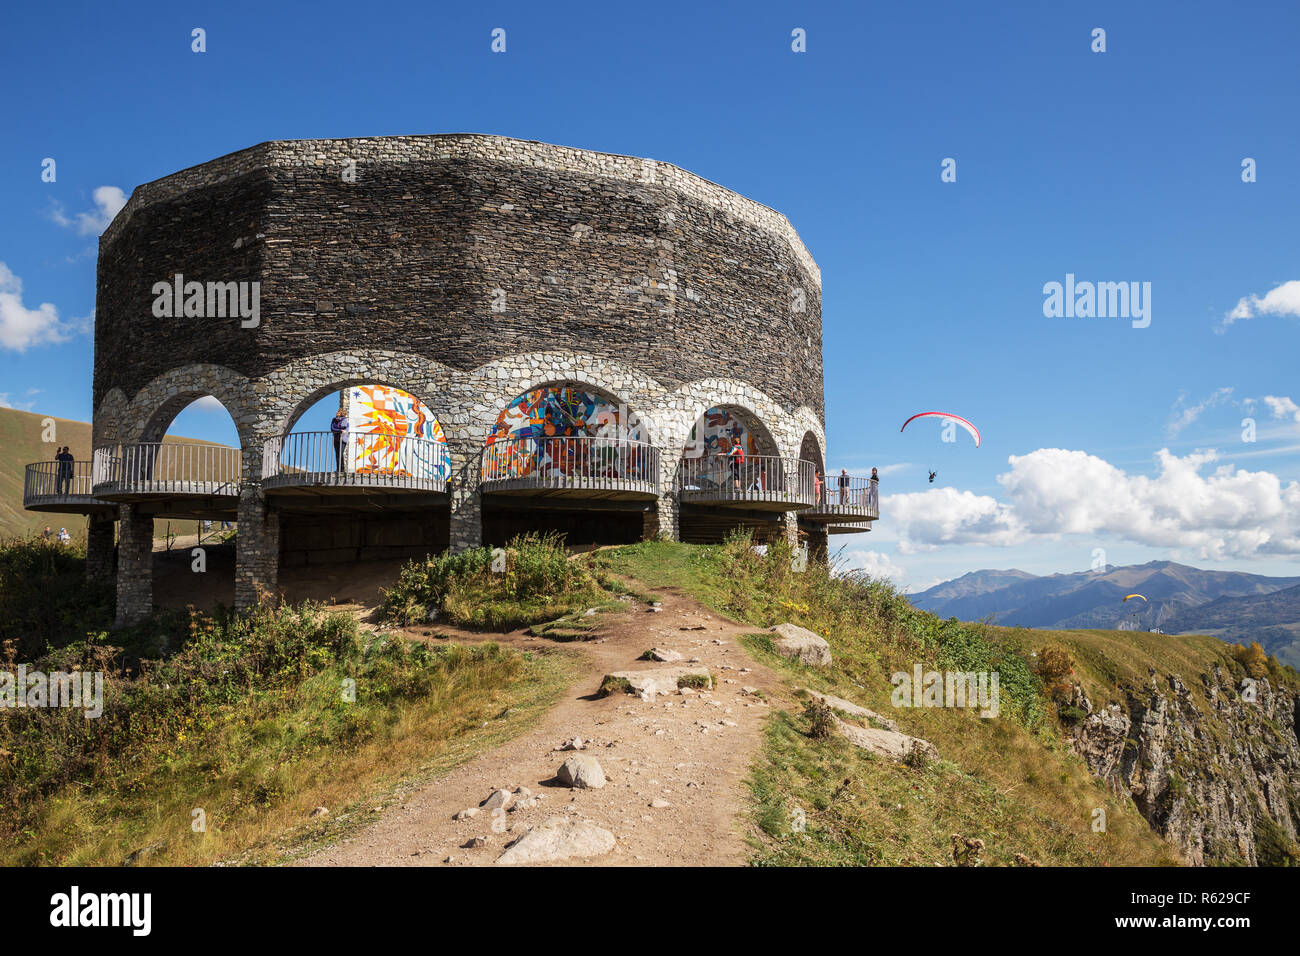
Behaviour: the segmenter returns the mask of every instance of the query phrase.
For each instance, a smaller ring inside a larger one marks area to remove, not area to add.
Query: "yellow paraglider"
[[[1145,602],[1149,603],[1147,599],[1144,595],[1135,593],[1134,594],[1130,594],[1124,597],[1122,603],[1126,602],[1132,598],[1141,598]]]

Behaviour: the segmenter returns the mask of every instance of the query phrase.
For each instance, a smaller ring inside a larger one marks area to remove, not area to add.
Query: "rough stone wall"
[[[822,419],[820,275],[784,216],[669,164],[485,136],[436,136],[264,144],[140,187],[102,238],[96,337],[96,403],[114,387],[129,395],[172,368],[217,363],[249,379],[261,379],[294,360],[379,342],[465,372],[509,355],[551,348],[620,361],[644,370],[669,388],[712,376],[748,382],[788,406],[805,406]],[[234,319],[155,319],[151,286],[179,272],[194,281],[261,281],[261,326],[247,330]],[[349,160],[356,162],[354,183],[340,175]]]

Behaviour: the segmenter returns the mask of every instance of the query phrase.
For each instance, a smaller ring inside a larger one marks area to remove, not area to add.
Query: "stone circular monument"
[[[825,483],[820,271],[787,219],[769,208],[667,163],[492,136],[460,134],[264,143],[140,186],[100,239],[94,363],[94,459],[82,511],[90,516],[91,569],[109,568],[117,523],[118,620],[133,621],[151,610],[152,521],[160,516],[237,520],[235,602],[245,607],[275,589],[282,564],[387,557],[494,543],[529,529],[561,531],[574,543],[632,540],[645,535],[712,541],[736,524],[809,542],[823,552],[825,529],[874,518],[874,485]],[[210,394],[231,412],[240,448],[162,441],[170,423],[190,402]],[[336,392],[352,428],[338,438],[329,421],[306,422],[303,414]]]

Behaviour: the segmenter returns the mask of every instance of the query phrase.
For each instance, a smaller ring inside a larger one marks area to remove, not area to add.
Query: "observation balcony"
[[[222,445],[175,442],[151,442],[108,445],[96,450],[92,461],[91,490],[94,497],[110,501],[139,504],[141,512],[160,516],[205,518],[232,516],[236,510],[240,486],[241,464],[240,449]]]
[[[400,433],[372,432],[346,434],[338,442],[332,432],[303,432],[268,440],[264,447],[262,487],[266,494],[279,497],[320,498],[372,497],[379,495],[409,496],[428,495],[445,496],[450,466],[449,452],[445,442]]]
[[[46,461],[29,464],[25,467],[23,493],[23,507],[29,511],[78,514],[113,513],[117,506],[113,502],[96,498],[92,493],[92,461],[84,460],[70,462]]]
[[[540,497],[623,500],[645,500],[657,498],[659,488],[660,450],[647,443],[622,439],[583,436],[502,439],[489,443],[483,450],[481,491],[485,493]]]
[[[814,504],[814,464],[806,460],[768,456],[748,456],[743,462],[719,455],[696,458],[686,458],[681,461],[678,477],[678,486],[682,503],[757,510],[784,511],[798,510],[802,514]]]
[[[829,475],[821,492],[820,499],[814,503],[813,507],[800,513],[799,517],[804,520],[832,525],[858,524],[879,519],[878,481],[869,478],[849,477],[846,485],[839,484],[841,476]],[[853,531],[839,531],[831,526],[830,533],[856,533],[870,528],[857,528]]]

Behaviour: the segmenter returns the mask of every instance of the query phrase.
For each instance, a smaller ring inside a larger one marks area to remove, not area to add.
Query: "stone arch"
[[[714,407],[732,409],[747,427],[752,427],[756,435],[763,436],[760,454],[789,457],[790,452],[789,421],[781,406],[761,391],[745,383],[727,379],[705,379],[682,387],[676,394],[686,400],[678,404],[684,414],[679,420],[682,430],[677,437],[673,453],[674,458],[681,458],[691,430],[707,409]]]
[[[821,422],[813,411],[806,406],[800,406],[790,417],[792,427],[791,432],[798,444],[793,446],[791,451],[800,457],[810,436],[816,447],[817,454],[823,467],[827,467],[827,458],[825,432]]]
[[[826,466],[820,445],[815,434],[810,430],[805,432],[799,448],[799,458],[813,463],[819,472],[824,476]]]
[[[194,401],[205,396],[212,396],[221,403],[233,420],[244,452],[248,452],[256,446],[254,424],[256,416],[250,382],[244,375],[222,366],[203,364],[192,364],[173,369],[156,378],[138,392],[120,421],[117,441],[161,442],[169,425],[182,410]]]
[[[665,389],[661,384],[641,371],[620,363],[581,353],[553,351],[528,353],[500,358],[475,369],[471,374],[477,402],[488,407],[473,424],[485,436],[502,408],[522,394],[541,387],[563,385],[580,387],[625,406],[637,415],[645,427],[651,443],[658,445],[660,428],[655,409]]]
[[[635,415],[645,434],[647,442],[653,446],[655,436],[652,420],[641,411],[636,405],[608,389],[591,383],[579,377],[565,377],[530,385],[514,394],[510,395],[490,409],[487,419],[487,427],[482,430],[482,440],[486,441],[501,412],[519,397],[536,390],[546,388],[573,388],[598,397],[628,410],[629,415]]]
[[[458,404],[453,394],[454,373],[448,368],[421,356],[381,350],[362,350],[354,352],[339,352],[303,358],[273,371],[256,383],[261,397],[258,419],[258,432],[263,438],[282,437],[290,432],[303,413],[328,394],[361,384],[378,384],[402,390],[412,395],[432,411],[446,433],[465,423],[463,414],[457,415]]]

